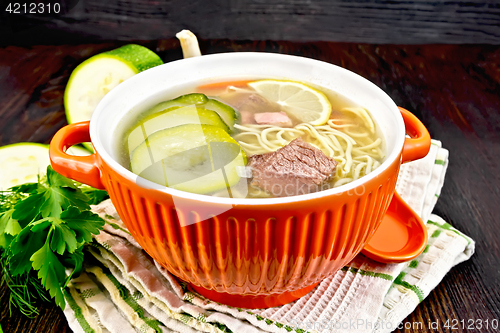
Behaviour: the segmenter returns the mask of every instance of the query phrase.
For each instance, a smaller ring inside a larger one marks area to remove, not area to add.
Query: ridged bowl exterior
[[[400,156],[377,177],[370,180],[350,191],[301,201],[269,205],[238,205],[213,218],[192,224],[209,206],[217,205],[201,201],[184,199],[182,207],[175,207],[172,195],[157,190],[145,189],[114,171],[101,159],[102,180],[118,213],[133,236],[152,258],[177,277],[194,285],[219,292],[242,295],[262,295],[277,294],[307,287],[334,273],[353,259],[362,249],[376,230],[390,203],[395,187],[401,160]]]

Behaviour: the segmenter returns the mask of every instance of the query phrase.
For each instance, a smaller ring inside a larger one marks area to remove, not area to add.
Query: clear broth
[[[195,92],[202,93],[210,98],[215,99],[232,107],[242,115],[240,125],[255,124],[254,114],[264,112],[279,112],[279,104],[270,102],[262,103],[261,99],[254,97],[259,94],[245,84],[256,79],[250,80],[228,81],[214,81],[201,84],[190,84],[182,87],[178,87],[164,98],[163,102],[179,96]],[[380,138],[382,142],[377,149],[381,150],[381,158],[375,160],[374,164],[381,165],[385,156],[385,144],[379,128],[371,117],[377,131],[371,132],[359,116],[352,112],[345,111],[346,108],[362,108],[346,97],[327,89],[306,83],[309,86],[321,91],[328,99],[332,107],[330,119],[334,119],[335,124],[349,124],[352,133],[369,133],[368,140],[374,141]],[[238,183],[229,188],[206,194],[227,197],[243,197],[252,198],[273,197],[269,193],[253,186],[250,178],[241,177]],[[129,129],[143,120],[148,114],[148,109],[131,118],[128,122],[122,124],[122,134],[118,136],[117,144],[119,155],[119,161],[123,166],[132,171],[130,166],[131,162],[128,141]],[[321,190],[334,187],[337,182],[343,178],[342,174],[337,166],[337,172],[330,181],[322,185]],[[289,116],[293,128],[301,123],[298,119]],[[307,134],[299,136],[306,142],[311,142],[311,138]],[[236,87],[228,94],[228,86]],[[238,135],[237,131],[230,136],[234,137]],[[253,154],[246,153],[248,157]],[[326,153],[325,150],[318,147]]]

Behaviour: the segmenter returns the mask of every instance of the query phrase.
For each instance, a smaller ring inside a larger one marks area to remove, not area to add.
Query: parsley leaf
[[[35,219],[39,214],[39,207],[44,203],[43,193],[37,193],[31,195],[25,199],[17,203],[14,208],[15,210],[13,214],[13,218],[20,220],[24,220],[29,222]]]
[[[24,200],[15,205],[15,209],[14,218],[21,220],[26,220],[31,221],[37,218],[41,215],[42,218],[53,216],[59,216],[61,212],[71,206],[74,206],[82,210],[86,210],[90,208],[89,204],[87,203],[88,197],[79,190],[74,188],[68,187],[51,186],[44,189],[39,189],[39,193],[33,194]],[[56,179],[56,183],[64,183],[61,181]]]
[[[0,214],[0,247],[4,248],[8,246],[14,237],[23,229],[17,220],[12,218],[12,215],[15,209],[11,209]]]
[[[49,241],[48,238],[44,245],[29,258],[33,263],[33,268],[38,271],[38,277],[49,292],[50,295],[55,298],[56,304],[64,308],[65,301],[60,287],[65,283],[66,277],[64,267],[57,257],[52,251],[49,245]]]
[[[14,294],[11,302],[20,306],[21,310],[31,314],[35,309],[29,288],[33,288],[40,299],[47,299],[46,292],[41,289],[42,285],[63,309],[65,304],[61,288],[65,287],[72,277],[80,274],[83,266],[83,248],[86,243],[91,242],[93,234],[98,234],[104,224],[104,220],[90,211],[90,204],[96,204],[108,197],[106,192],[80,185],[58,174],[49,166],[45,177],[37,183],[20,185],[0,194],[0,248],[6,249],[0,259],[0,265],[11,283],[9,289],[14,292],[18,286],[25,289],[22,293]],[[31,285],[14,286],[14,281],[25,281]],[[33,272],[37,271],[38,281]],[[72,271],[67,277],[67,269]],[[33,283],[33,278],[39,282]]]
[[[81,210],[86,210],[90,208],[90,207],[87,203],[88,198],[80,191],[76,189],[63,187],[51,187],[44,193],[45,202],[41,205],[40,210],[42,214],[42,217],[56,216],[60,215],[62,211],[70,207],[70,206],[74,206]]]
[[[49,166],[47,169],[47,181],[50,187],[68,187],[72,188],[77,189],[75,182],[59,174],[55,171]]]
[[[51,249],[59,254],[63,254],[67,249],[69,253],[73,253],[77,247],[77,243],[74,231],[69,228],[60,218],[53,217],[50,217],[31,223],[31,230],[33,233],[37,233],[41,232],[48,235],[50,232],[51,237],[50,244]]]
[[[80,275],[81,271],[83,267],[83,262],[84,258],[83,247],[79,247],[75,252],[70,255],[68,254],[61,256],[61,260],[64,266],[67,267],[72,267],[73,269],[69,276],[67,277],[66,282],[64,286],[65,287],[72,278]]]
[[[76,235],[76,239],[78,243],[87,242],[92,242],[92,234],[98,234],[104,225],[104,220],[97,215],[89,211],[79,212],[75,207],[71,207],[67,210],[61,214],[61,219],[64,220],[65,224],[74,231]]]
[[[88,186],[85,186],[81,188],[82,192],[89,198],[88,204],[91,205],[96,205],[105,200],[109,198],[109,196],[107,192],[103,190],[99,190]]]
[[[58,222],[63,222],[58,219],[54,217],[54,222],[53,227],[54,233],[51,242],[51,249],[61,255],[66,251],[72,254],[76,250],[78,245],[77,242],[75,231],[71,230],[71,229],[67,224]]]
[[[23,184],[10,188],[10,191],[18,193],[25,193],[27,194],[36,193],[37,190],[39,186],[39,183],[26,183],[24,184]]]
[[[33,254],[41,248],[46,240],[48,232],[43,233],[41,232],[33,233],[30,227],[25,227],[10,244],[9,249],[10,273],[14,276],[27,273],[31,270],[32,266],[30,258]]]
[[[30,223],[32,233],[39,233],[44,232],[47,228],[51,227],[51,223],[50,219],[47,218],[45,219],[40,220]],[[48,229],[46,233],[45,232],[46,236],[48,233]]]
[[[12,213],[13,215],[14,210],[10,210],[4,213],[3,213],[1,218],[0,219],[0,225],[4,224],[5,226],[4,232],[6,233],[14,236],[18,234],[22,229],[22,228],[18,221],[12,218]]]

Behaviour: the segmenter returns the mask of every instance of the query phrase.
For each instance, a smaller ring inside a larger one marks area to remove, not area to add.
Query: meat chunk
[[[282,112],[264,112],[262,113],[257,113],[254,115],[255,121],[258,124],[266,124],[279,126],[284,127],[290,127],[292,126],[292,122],[286,113]]]
[[[230,91],[224,95],[222,101],[233,106],[240,112],[241,116],[241,124],[243,125],[256,123],[254,115],[259,112],[279,112],[280,108],[278,104],[270,102],[263,97],[257,94],[241,89],[236,88],[234,91]]]
[[[268,191],[276,197],[280,197],[311,193],[322,189],[329,188],[327,182],[331,179],[335,172],[337,163],[334,159],[328,157],[320,150],[305,142],[301,139],[297,138],[284,147],[274,152],[258,155],[251,156],[249,160],[249,165],[252,169],[253,178],[252,182],[252,186],[256,186]]]
[[[240,92],[235,92],[234,94],[235,100],[234,104],[236,108],[240,111],[249,111],[253,113],[258,112],[267,111],[265,112],[279,111],[279,105],[276,104],[269,101],[265,98],[259,95],[254,93]]]
[[[241,124],[244,125],[251,124],[255,124],[254,113],[250,111],[246,110],[242,110],[241,112],[240,110]]]

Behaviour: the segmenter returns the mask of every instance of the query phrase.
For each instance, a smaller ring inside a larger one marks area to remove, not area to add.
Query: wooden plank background
[[[395,333],[456,333],[469,332],[480,333],[499,332],[492,329],[448,329],[443,327],[447,320],[483,320],[500,320],[500,241],[499,235],[500,197],[500,93],[500,46],[484,45],[423,45],[401,46],[322,42],[306,43],[290,42],[205,40],[201,39],[200,43],[202,54],[243,51],[276,52],[310,57],[344,67],[368,79],[385,91],[397,104],[410,110],[425,124],[433,138],[440,140],[450,152],[450,161],[443,189],[434,212],[476,241],[476,252],[471,259],[453,268],[436,288],[404,322],[410,324],[423,323],[423,329],[399,330]],[[92,55],[121,46],[123,42],[79,45],[15,47],[0,48],[0,145],[26,141],[48,143],[56,131],[66,124],[63,102],[63,93],[70,74],[77,65]],[[6,333],[23,333],[70,332],[61,310],[51,303],[40,304],[40,315],[30,321],[15,308],[11,313],[8,306],[9,292],[4,285],[0,290],[0,324]],[[157,53],[166,62],[182,58],[178,40],[172,38],[141,43]],[[439,330],[429,329],[430,322],[439,322]]]
[[[0,16],[0,45],[72,44],[100,40],[153,40],[169,38],[182,29],[190,29],[201,38],[209,39],[314,41],[327,41],[390,44],[432,44],[436,43],[457,44],[471,43],[476,44],[500,44],[500,0],[438,1],[420,0],[404,1],[358,0],[354,1],[330,0],[110,0],[50,0],[29,2],[58,2],[62,4],[61,14],[12,14],[4,12],[9,1],[3,0]]]

